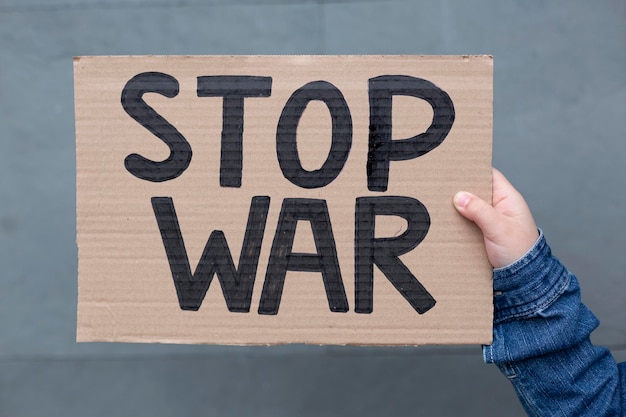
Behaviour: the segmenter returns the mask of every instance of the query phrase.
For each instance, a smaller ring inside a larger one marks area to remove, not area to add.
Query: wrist
[[[526,251],[522,254],[516,257],[514,260],[507,262],[502,266],[494,267],[494,274],[499,272],[508,273],[508,269],[516,270],[520,269],[528,262],[533,258],[532,254],[540,253],[539,246],[541,245],[542,241],[545,242],[545,238],[541,229],[537,227],[537,236],[534,241]]]
[[[494,269],[494,301],[495,313],[494,322],[500,322],[531,315],[548,306],[558,295],[569,279],[569,273],[561,263],[553,256],[542,232],[539,230],[539,238],[526,254],[514,262],[504,267]]]

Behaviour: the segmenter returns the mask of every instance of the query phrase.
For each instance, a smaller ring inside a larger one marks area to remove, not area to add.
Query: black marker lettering
[[[148,93],[158,93],[169,98],[175,97],[179,91],[178,81],[172,76],[156,72],[145,72],[137,75],[127,82],[121,94],[121,103],[126,113],[143,126],[154,135],[163,141],[170,149],[170,156],[165,161],[155,162],[137,154],[128,155],[124,161],[126,169],[133,175],[141,179],[153,182],[163,182],[176,178],[182,174],[189,165],[192,157],[191,147],[182,134],[172,125],[143,100],[143,94]]]
[[[270,201],[270,197],[258,196],[252,198],[247,226],[239,260],[239,268],[235,269],[229,247],[222,231],[212,231],[194,274],[192,275],[188,257],[179,225],[172,198],[168,197],[153,197],[151,200],[177,292],[180,309],[197,311],[200,307],[214,275],[217,274],[228,309],[232,312],[249,312],[252,294]]]
[[[348,157],[352,142],[352,120],[349,108],[340,90],[330,83],[323,81],[315,81],[307,84],[294,92],[285,105],[283,109],[277,126],[276,145],[278,160],[284,177],[297,186],[308,189],[324,187],[329,184],[339,175]],[[329,109],[332,123],[332,140],[330,152],[322,167],[313,171],[307,171],[302,167],[297,149],[297,127],[302,115],[308,104],[311,100],[319,100],[325,103]]]
[[[394,286],[419,314],[423,314],[434,306],[436,301],[402,262],[399,257],[415,248],[427,235],[430,224],[430,218],[426,207],[419,201],[410,197],[387,196],[383,197],[361,197],[356,199],[355,222],[355,313],[371,313],[373,309],[373,265],[376,264]],[[399,216],[407,220],[408,225],[406,231],[397,237],[375,238],[375,219],[377,215],[390,215]]]
[[[416,158],[432,150],[442,143],[451,129],[455,118],[455,113],[453,103],[447,93],[428,81],[418,78],[400,75],[385,75],[369,79],[370,124],[369,145],[367,167],[368,189],[372,191],[386,191],[388,186],[389,168],[390,161],[398,161]],[[397,140],[392,140],[392,95],[402,95],[416,97],[427,101],[433,108],[433,119],[427,131],[407,139]]]
[[[244,107],[244,97],[269,97],[271,93],[272,77],[246,76],[202,76],[197,78],[197,97],[223,97],[223,125],[221,137],[220,187],[241,187],[242,181],[243,153]]]
[[[283,203],[270,255],[258,312],[260,314],[273,315],[277,314],[281,299],[287,270],[314,272],[321,272],[330,309],[333,312],[348,312],[348,303],[342,279],[326,200],[287,198]],[[317,252],[313,254],[292,252],[296,226],[299,220],[310,221]]]

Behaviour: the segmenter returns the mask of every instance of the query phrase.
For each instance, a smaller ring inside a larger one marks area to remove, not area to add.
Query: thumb
[[[486,239],[491,240],[497,240],[497,237],[501,235],[504,227],[502,215],[490,204],[476,195],[466,192],[458,192],[453,199],[454,206],[460,214],[469,220],[473,221],[481,230]]]

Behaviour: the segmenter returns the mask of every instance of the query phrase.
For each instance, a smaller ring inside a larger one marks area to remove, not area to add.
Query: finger
[[[454,198],[454,204],[459,213],[469,220],[475,222],[487,238],[500,235],[504,229],[502,214],[498,213],[491,205],[484,200],[468,192],[458,192]]]
[[[492,173],[493,177],[492,181],[493,189],[492,205],[497,206],[502,200],[507,198],[518,194],[517,190],[499,170],[493,168]]]

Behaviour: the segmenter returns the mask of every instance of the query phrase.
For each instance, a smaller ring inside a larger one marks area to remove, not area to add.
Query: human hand
[[[537,228],[531,213],[523,197],[508,181],[503,174],[493,168],[493,190],[492,205],[482,199],[468,192],[460,192],[455,195],[453,201],[456,209],[461,215],[477,224],[483,233],[485,246],[489,260],[494,268],[502,267],[512,263],[524,255],[534,244],[539,236]]]

